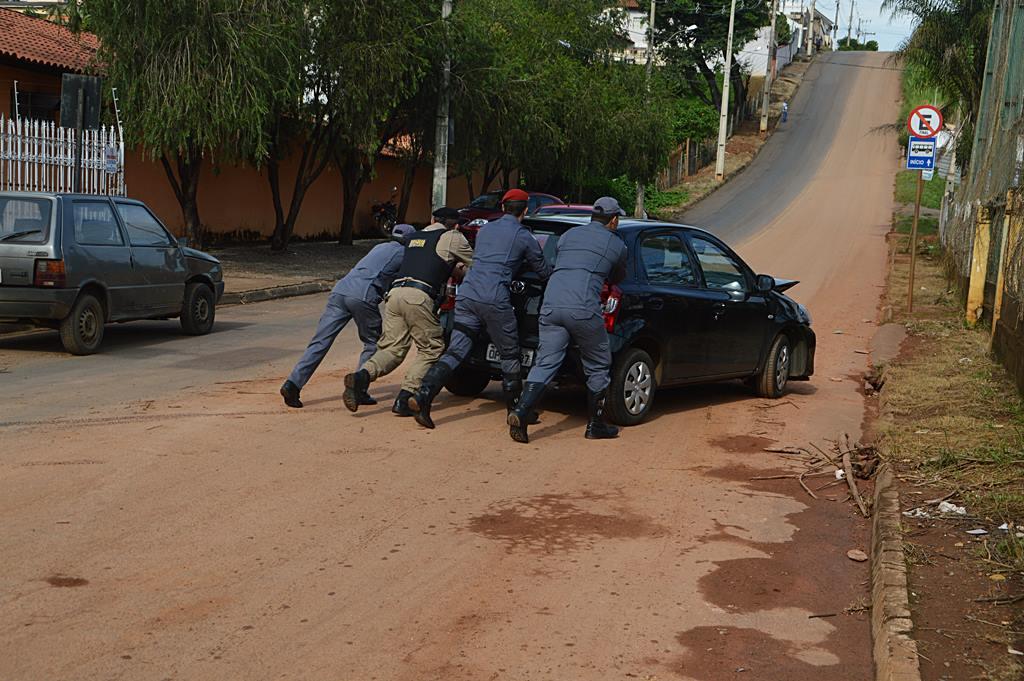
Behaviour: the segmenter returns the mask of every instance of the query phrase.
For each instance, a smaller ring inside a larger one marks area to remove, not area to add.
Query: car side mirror
[[[771,275],[759,274],[756,278],[756,288],[759,293],[767,293],[771,291],[775,288],[775,279]]]
[[[181,237],[177,238],[177,243],[179,247],[188,247],[189,245],[189,241],[188,237]]]

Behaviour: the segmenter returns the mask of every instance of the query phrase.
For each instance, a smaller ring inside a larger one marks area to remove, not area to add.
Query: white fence
[[[72,192],[74,187],[75,165],[75,130],[58,126],[54,122],[0,117],[0,191]],[[96,130],[83,130],[81,193],[126,195],[124,171],[124,144],[122,136],[112,125]]]

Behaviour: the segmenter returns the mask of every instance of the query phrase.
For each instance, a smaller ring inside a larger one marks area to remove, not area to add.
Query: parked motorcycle
[[[372,206],[372,217],[378,234],[385,238],[390,238],[392,229],[397,224],[397,206],[395,202],[398,192],[398,188],[393,186],[391,196],[385,201],[377,203]]]

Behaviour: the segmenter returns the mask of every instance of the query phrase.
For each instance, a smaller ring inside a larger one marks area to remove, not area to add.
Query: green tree
[[[270,141],[263,121],[281,97],[289,93],[290,74],[295,70],[292,29],[294,18],[280,2],[269,0],[166,0],[143,2],[136,0],[82,0],[73,10],[72,24],[80,25],[80,17],[87,16],[91,30],[99,37],[101,45],[96,59],[112,86],[117,87],[128,139],[160,161],[180,206],[189,238],[202,241],[198,194],[202,166],[211,159],[238,161],[265,158]]]
[[[709,7],[698,0],[665,0],[664,6],[657,10],[655,31],[656,43],[669,71],[674,72],[674,77],[681,85],[684,93],[708,104],[718,110],[721,105],[722,89],[718,64],[725,62],[731,3],[722,1]],[[753,39],[760,28],[769,24],[770,12],[767,3],[739,3],[736,8],[733,46],[734,56],[732,73],[728,74],[733,84],[737,108],[745,99],[746,80],[743,76],[740,64],[735,58],[744,45]]]
[[[788,45],[792,40],[792,31],[786,15],[781,12],[777,14],[776,21],[776,44],[779,46]]]
[[[341,172],[342,216],[339,231],[340,243],[352,243],[355,210],[361,189],[372,176],[374,162],[381,148],[400,131],[394,119],[400,101],[414,92],[426,71],[429,58],[427,35],[441,9],[428,0],[397,2],[386,0],[290,0],[303,7],[300,67],[295,72],[299,93],[271,112],[266,121],[273,142],[267,170],[276,216],[271,248],[282,251],[290,240],[307,190],[332,162]],[[294,154],[298,159],[287,212],[284,208],[280,162]]]
[[[943,98],[942,106],[948,114],[957,114],[961,125],[957,151],[958,163],[966,164],[970,159],[974,128],[979,107],[987,52],[989,24],[992,12],[992,0],[884,0],[882,7],[896,17],[915,19],[917,23],[915,30],[893,55],[894,60],[914,69],[920,78]]]

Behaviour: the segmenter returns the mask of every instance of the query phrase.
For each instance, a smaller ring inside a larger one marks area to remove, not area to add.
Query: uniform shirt
[[[558,240],[554,271],[546,287],[542,311],[554,309],[577,309],[601,314],[600,292],[604,282],[617,283],[625,276],[627,250],[623,240],[599,222],[593,221],[587,224],[568,229]]]
[[[360,260],[352,270],[336,283],[333,293],[362,300],[371,304],[379,304],[395,278],[400,268],[405,250],[404,245],[394,240],[374,246],[369,253]]]
[[[485,303],[510,302],[509,285],[524,265],[545,280],[551,275],[551,268],[544,257],[542,249],[536,238],[513,216],[507,214],[484,225],[479,231],[476,238],[473,266],[468,272],[463,283],[459,288],[459,297]]]

